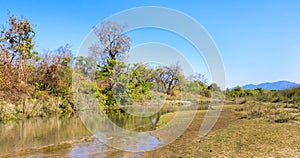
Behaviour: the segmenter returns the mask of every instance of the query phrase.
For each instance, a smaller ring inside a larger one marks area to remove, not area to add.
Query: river
[[[141,151],[154,149],[165,144],[161,140],[147,131],[152,131],[156,129],[156,125],[159,120],[161,115],[178,110],[178,106],[170,106],[162,108],[158,111],[154,109],[154,110],[142,108],[145,111],[135,111],[131,108],[126,109],[126,111],[121,109],[111,111],[107,114],[100,116],[96,111],[80,112],[78,115],[62,118],[55,116],[48,118],[37,118],[0,124],[0,131],[1,135],[0,140],[0,157],[86,157],[95,156],[100,157],[121,157],[128,153],[123,151]],[[194,109],[197,106],[186,106],[186,110]],[[142,152],[136,152],[137,156],[143,154]],[[147,114],[143,116],[138,116],[139,113]],[[124,133],[120,132],[120,129],[125,129]],[[113,121],[114,126],[110,125]],[[128,133],[128,131],[133,131],[132,133]]]
[[[82,118],[78,116],[73,116],[66,118],[54,117],[48,118],[37,118],[20,121],[11,122],[4,124],[0,124],[0,131],[1,135],[0,140],[0,156],[4,157],[9,156],[18,157],[16,156],[34,157],[47,156],[70,157],[87,157],[92,155],[105,156],[122,156],[124,152],[108,146],[103,143],[104,139],[118,139],[122,142],[121,138],[113,137],[115,138],[104,138],[98,137],[91,133],[90,129],[86,127],[87,125],[82,122]],[[158,114],[147,117],[140,117],[127,114],[123,112],[109,114],[110,121],[111,120],[120,127],[128,130],[139,131],[147,131],[155,129],[155,126],[158,120],[159,116]],[[148,134],[143,134],[143,132],[137,132],[141,133],[140,137],[133,137],[126,140],[132,142],[131,144],[137,144],[140,150],[155,148],[161,143],[157,138]],[[122,147],[125,149],[131,150],[132,147],[125,143]],[[89,122],[89,124],[98,124],[95,122],[100,120],[90,119],[95,121],[93,122]],[[150,145],[143,145],[142,142],[148,142]]]

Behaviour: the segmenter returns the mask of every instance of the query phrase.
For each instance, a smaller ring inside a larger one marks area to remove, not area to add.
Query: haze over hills
[[[300,84],[294,83],[295,82],[285,81],[279,81],[275,82],[269,82],[263,83],[256,85],[252,84],[248,84],[241,87],[244,89],[248,89],[252,90],[257,88],[261,88],[269,90],[282,90],[298,87],[300,87]]]

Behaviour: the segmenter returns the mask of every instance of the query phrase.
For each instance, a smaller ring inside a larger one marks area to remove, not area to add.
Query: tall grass
[[[241,118],[248,119],[265,119],[269,121],[274,122],[282,123],[290,121],[300,121],[300,112],[299,107],[300,109],[300,104],[296,104],[270,103],[251,103],[243,105],[242,105],[236,108],[235,110],[241,112],[242,114]]]

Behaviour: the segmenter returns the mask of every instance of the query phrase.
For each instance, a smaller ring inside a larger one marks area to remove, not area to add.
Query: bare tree
[[[100,27],[94,27],[94,32],[99,42],[92,45],[90,48],[91,55],[96,59],[97,63],[100,67],[104,67],[110,65],[109,60],[121,60],[129,50],[130,48],[130,38],[125,34],[124,33],[124,27],[126,26],[120,26],[119,24],[110,22],[103,22]]]
[[[204,75],[200,73],[195,73],[197,74],[191,75],[188,79],[191,81],[193,81],[198,83],[202,85],[206,84],[208,81],[208,80]]]
[[[174,65],[161,67],[158,67],[156,70],[157,74],[156,81],[158,84],[158,86],[160,86],[159,84],[161,84],[161,86],[165,92],[169,95],[171,95],[171,93],[174,89],[177,85],[178,86],[180,78],[181,78],[180,67],[178,64]]]

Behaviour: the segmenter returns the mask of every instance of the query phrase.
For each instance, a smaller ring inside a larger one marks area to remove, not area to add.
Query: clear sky
[[[181,0],[175,1],[166,0],[162,1],[131,0],[123,1],[96,1],[71,0],[67,1],[51,0],[46,1],[32,0],[20,1],[12,0],[8,1],[0,0],[0,24],[5,24],[7,21],[7,15],[8,11],[17,16],[23,16],[31,21],[35,25],[37,50],[41,51],[45,49],[55,49],[67,43],[71,44],[75,55],[84,38],[90,31],[92,27],[100,22],[107,17],[118,12],[135,7],[146,6],[160,6],[175,9],[189,15],[203,25],[213,38],[220,51],[224,63],[226,76],[226,83],[227,87],[232,87],[252,83],[257,84],[263,82],[269,82],[281,80],[287,80],[300,83],[300,1],[294,0],[254,0],[218,1],[214,0],[205,2],[199,1],[185,1]],[[191,58],[193,58],[181,43],[176,44],[177,48]],[[141,41],[149,41],[144,38],[138,38],[138,35],[133,35],[135,37],[133,44],[141,43]],[[199,64],[196,71],[204,71],[203,64]],[[195,60],[192,64],[197,64]]]

